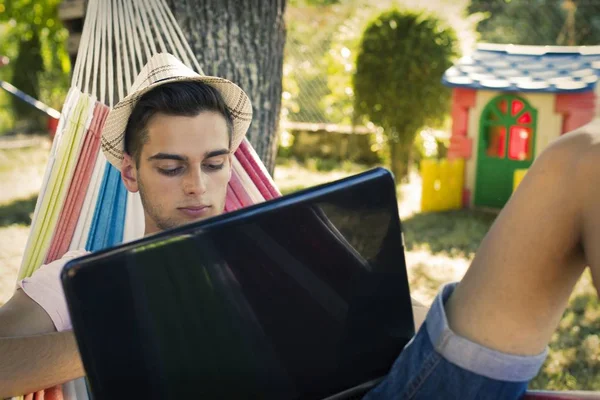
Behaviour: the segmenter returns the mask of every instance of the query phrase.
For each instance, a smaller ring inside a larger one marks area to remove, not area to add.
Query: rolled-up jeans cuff
[[[540,354],[533,356],[523,356],[505,353],[487,348],[455,334],[449,326],[444,306],[458,283],[451,283],[444,286],[435,299],[425,321],[426,327],[429,337],[437,352],[450,362],[468,371],[496,380],[511,382],[520,382],[529,381],[537,375],[548,353],[548,347]]]

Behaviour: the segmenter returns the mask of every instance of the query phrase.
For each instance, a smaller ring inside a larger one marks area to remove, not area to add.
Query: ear
[[[121,171],[121,177],[124,184],[128,191],[133,193],[138,192],[139,186],[137,176],[137,170],[136,165],[130,154],[124,153],[124,157],[122,162]]]

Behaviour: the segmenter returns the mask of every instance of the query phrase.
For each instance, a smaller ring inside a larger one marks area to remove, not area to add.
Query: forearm
[[[77,347],[76,341],[72,332],[60,332],[33,336],[0,338],[0,398],[22,395],[57,385],[82,376],[84,372]]]

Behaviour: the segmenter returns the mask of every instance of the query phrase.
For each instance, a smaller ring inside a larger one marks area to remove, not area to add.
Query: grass
[[[495,219],[495,214],[468,210],[439,213],[417,214],[403,222],[408,259],[416,252],[423,251],[432,255],[424,261],[409,263],[409,275],[411,290],[421,294],[421,299],[427,303],[435,294],[440,286],[449,281],[456,280],[466,269],[466,265],[460,262],[472,259],[479,244]],[[530,383],[530,389],[551,390],[600,390],[600,302],[596,293],[589,270],[587,270],[577,284],[570,299],[568,307],[549,345],[549,355],[537,377]],[[443,266],[435,258],[440,255],[447,256],[452,260],[442,259]]]
[[[41,186],[44,173],[49,156],[50,142],[41,138],[30,147],[19,149],[2,149],[0,146],[0,181],[2,189],[0,192],[0,205],[2,205],[20,199],[26,199],[37,194]]]
[[[31,145],[24,148],[4,148],[0,146],[0,209],[0,305],[4,304],[11,296],[15,286],[15,281],[29,232],[29,227],[49,155],[50,143],[45,137],[26,138]]]
[[[305,188],[336,180],[362,171],[369,168],[350,163],[345,163],[339,168],[332,168],[332,161],[321,161],[313,159],[309,159],[302,162],[291,159],[286,159],[278,158],[274,175],[274,179],[281,193],[285,195]]]
[[[38,195],[33,195],[28,198],[15,200],[6,204],[0,205],[0,228],[10,226],[16,224],[29,226],[31,223],[32,214],[35,208]]]
[[[438,213],[417,213],[420,187],[418,176],[412,176],[410,183],[398,187],[399,207],[405,234],[407,266],[412,296],[428,305],[442,284],[461,279],[480,243],[496,217],[494,213],[466,210]],[[531,382],[530,389],[569,390],[600,390],[600,305],[588,271],[578,283],[562,320],[551,341],[549,355],[539,375]],[[6,301],[13,291],[16,274],[25,245],[37,195],[47,161],[48,143],[39,146],[20,150],[0,150],[0,181],[3,189],[0,194],[0,304]],[[314,160],[301,163],[293,160],[279,160],[274,179],[281,191],[287,193],[340,178],[363,171],[367,167],[346,163],[339,167],[329,162]]]
[[[459,210],[450,212],[416,214],[403,221],[403,229],[405,233],[406,250],[424,249],[433,254],[441,253],[453,257],[472,257],[477,250],[479,244],[489,229],[497,214],[487,212],[468,210]]]
[[[531,383],[530,387],[537,389],[564,390],[600,390],[600,303],[592,282],[591,275],[588,269],[579,281],[570,299],[569,304],[558,327],[551,340],[549,355],[540,373]]]

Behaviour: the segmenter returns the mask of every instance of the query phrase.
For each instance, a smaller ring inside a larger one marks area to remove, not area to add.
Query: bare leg
[[[586,265],[590,265],[597,288],[600,269],[600,119],[578,131],[565,135],[548,148],[535,162],[517,191],[503,210],[483,241],[471,266],[445,306],[450,327],[455,333],[489,348],[508,353],[523,355],[541,354],[549,341],[565,309],[570,293]]]

